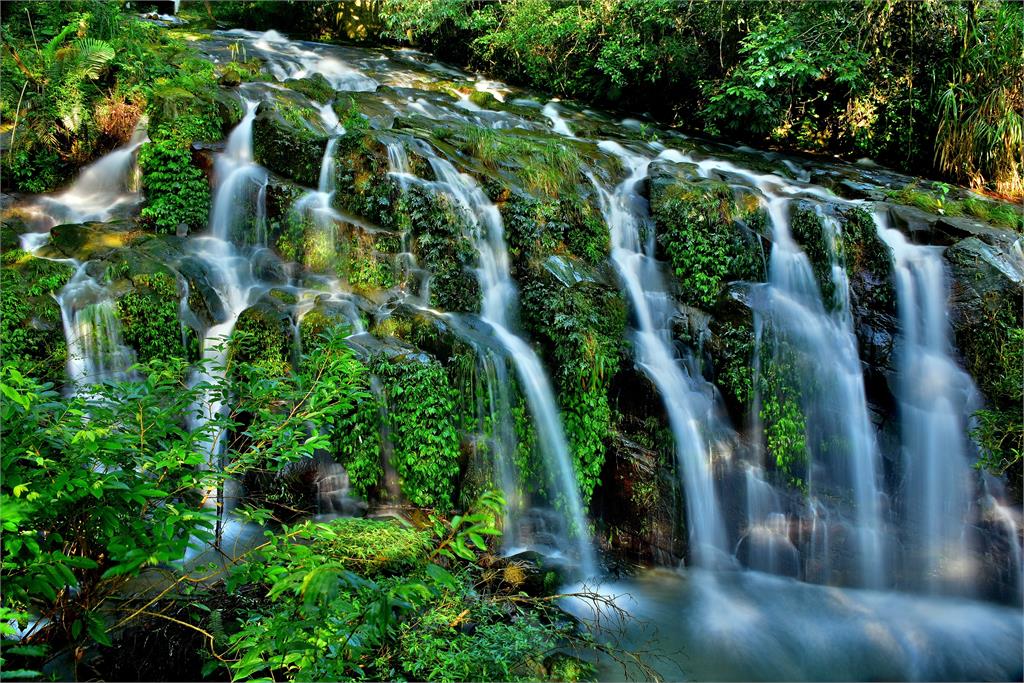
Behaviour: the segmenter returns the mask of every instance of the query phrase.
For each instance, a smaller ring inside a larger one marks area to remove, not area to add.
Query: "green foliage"
[[[900,189],[887,191],[886,195],[891,199],[902,204],[911,205],[931,213],[948,216],[970,216],[994,225],[1024,231],[1024,212],[1011,205],[994,201],[972,198],[968,198],[960,201],[947,198],[946,193],[941,191],[943,183],[932,183],[933,191],[928,191],[920,187],[917,182],[913,182]]]
[[[287,80],[283,84],[291,89],[301,93],[305,95],[312,100],[322,104],[329,102],[335,97],[335,91],[323,76],[316,72],[314,75],[306,78],[300,79]]]
[[[34,628],[36,642],[58,645],[87,639],[109,644],[106,619],[95,609],[146,567],[180,560],[189,544],[212,539],[213,510],[198,505],[197,492],[219,480],[217,475],[195,469],[207,456],[197,447],[208,434],[203,428],[190,434],[181,428],[180,418],[188,413],[198,393],[181,385],[181,366],[154,363],[141,382],[97,387],[91,399],[66,399],[5,365],[2,372],[3,472],[3,607],[35,611],[49,618]]]
[[[291,336],[284,320],[277,312],[267,307],[258,306],[247,309],[241,313],[232,332],[229,347],[231,363],[246,363],[256,365],[273,374],[286,374],[289,368],[290,348]]]
[[[610,237],[608,229],[599,213],[592,206],[577,195],[578,188],[572,187],[555,199],[537,199],[511,192],[499,205],[505,226],[506,240],[518,275],[523,276],[538,269],[541,261],[553,254],[567,251],[588,264],[596,264],[606,259],[610,250]]]
[[[826,229],[823,218],[811,208],[799,205],[793,213],[791,221],[791,232],[793,237],[801,246],[809,261],[821,294],[822,301],[827,308],[838,304],[836,286],[832,279],[832,263],[834,258],[839,258],[838,245],[832,243],[832,236]]]
[[[474,570],[471,564],[487,546],[486,537],[500,534],[493,524],[501,517],[502,498],[495,493],[485,494],[469,513],[446,519],[432,516],[428,525],[434,539],[385,521],[341,520],[325,524],[307,522],[274,535],[230,575],[227,590],[238,595],[256,590],[267,595],[269,602],[247,610],[237,632],[229,636],[231,677],[236,681],[261,674],[284,680],[410,679],[453,680],[537,678],[537,663],[569,632],[568,627],[538,619],[537,612],[487,599],[472,589]],[[368,539],[377,551],[369,554],[360,545]],[[473,632],[458,627],[463,622],[477,625]],[[371,540],[371,533],[380,533],[386,540]],[[391,571],[400,569],[404,575],[396,577]]]
[[[471,269],[476,257],[475,250],[466,236],[465,221],[447,195],[432,193],[414,186],[402,195],[399,206],[400,227],[410,230],[415,240],[415,248],[423,266],[432,272],[431,285],[431,304],[450,311],[476,311],[479,307],[480,298],[479,285]]]
[[[574,191],[580,179],[581,160],[578,154],[564,139],[557,137],[542,141],[520,133],[513,129],[502,130],[478,126],[467,126],[460,130],[449,133],[460,149],[473,155],[490,168],[509,168],[521,181],[528,190],[542,193],[554,197],[563,191]]]
[[[179,224],[184,224],[192,230],[199,230],[207,226],[210,200],[209,183],[205,173],[194,161],[191,144],[200,141],[214,141],[220,139],[224,123],[216,98],[216,76],[211,63],[200,60],[186,60],[187,69],[172,77],[156,79],[148,108],[151,119],[150,140],[140,151],[139,160],[147,202],[141,213],[142,218],[151,223],[157,232],[173,234]]]
[[[3,253],[3,265],[0,269],[0,355],[6,363],[17,363],[21,371],[42,380],[59,384],[64,380],[67,351],[64,343],[60,309],[52,295],[60,291],[74,273],[73,268],[68,264],[35,258],[17,249]]]
[[[785,473],[795,485],[802,487],[804,483],[800,475],[809,455],[807,441],[806,422],[801,402],[800,385],[795,381],[796,361],[784,342],[776,340],[770,343],[763,343],[761,351],[761,370],[757,380],[760,393],[760,417],[763,426],[765,443],[769,455],[774,461],[776,468]]]
[[[570,441],[575,471],[583,505],[588,504],[596,487],[600,484],[606,451],[606,442],[611,436],[611,415],[606,388],[603,382],[596,382],[587,387],[573,386],[565,388],[559,395],[565,431]]]
[[[371,365],[372,371],[383,381],[383,399],[387,402],[387,415],[389,431],[394,448],[392,463],[398,474],[403,495],[414,505],[446,510],[451,508],[455,483],[459,470],[459,439],[454,425],[456,396],[442,366],[434,360],[423,362],[415,358],[378,358]]]
[[[906,169],[934,169],[959,181],[1019,197],[1024,123],[1019,110],[1024,72],[1020,58],[1024,12],[1019,3],[966,0],[924,3],[908,0],[881,3],[825,1],[794,5],[786,2],[726,3],[703,0],[681,3],[671,0],[612,0],[586,3],[537,0],[479,3],[466,0],[385,0],[379,7],[387,38],[419,44],[434,53],[551,93],[647,111],[678,124],[711,131],[800,148],[870,156]]]
[[[762,270],[758,246],[753,237],[740,223],[756,214],[756,210],[744,211],[734,199],[731,189],[723,184],[659,185],[652,190],[652,213],[655,220],[659,243],[681,284],[684,298],[696,305],[713,308],[728,281],[733,280],[758,280]]]
[[[117,316],[121,324],[123,341],[134,349],[140,362],[146,362],[155,358],[185,357],[185,350],[182,339],[182,330],[179,318],[179,294],[175,277],[166,271],[152,274],[136,274],[131,279],[134,288],[116,300]]]
[[[127,141],[144,111],[150,114],[150,134],[165,119],[152,107],[167,83],[177,84],[178,95],[201,92],[200,81],[212,81],[213,65],[194,58],[194,53],[184,41],[123,11],[120,4],[90,0],[77,2],[39,2],[7,14],[2,29],[4,38],[3,71],[7,76],[1,84],[0,110],[6,120],[15,122],[11,144],[0,159],[5,176],[21,191],[46,192],[68,180],[74,169]]]
[[[577,475],[584,501],[588,501],[599,482],[606,451],[606,443],[611,434],[611,416],[607,394],[610,378],[618,371],[625,336],[626,308],[621,293],[603,284],[584,281],[567,288],[557,282],[534,281],[524,284],[522,300],[524,324],[542,344],[549,361],[557,370],[555,377],[559,391],[558,396],[567,436],[572,446]],[[524,472],[537,471],[526,452],[521,458],[528,468]]]
[[[995,341],[998,345],[991,355],[997,365],[978,377],[979,382],[996,405],[979,411],[975,415],[977,423],[972,433],[982,450],[978,465],[1001,475],[1015,467],[1019,470],[1024,452],[1024,422],[1019,407],[1024,397],[1024,327],[1009,327]],[[1019,484],[1019,471],[1014,477]]]
[[[826,43],[830,24],[823,21],[819,26],[806,27],[802,24],[805,15],[798,12],[796,22],[792,13],[780,13],[764,21],[758,20],[739,46],[741,60],[721,82],[710,81],[704,86],[708,104],[702,113],[716,131],[719,126],[742,130],[747,127],[757,133],[774,133],[781,137],[793,129],[796,135],[805,137],[807,144],[814,145],[817,126],[812,120],[820,115],[818,109],[833,95],[832,108],[860,84],[869,57],[854,44],[846,41]],[[825,9],[821,14],[835,21],[840,10],[838,6]]]

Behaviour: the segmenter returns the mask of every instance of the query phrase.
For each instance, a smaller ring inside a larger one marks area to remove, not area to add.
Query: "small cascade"
[[[589,538],[589,527],[584,513],[570,453],[551,384],[538,356],[526,341],[512,332],[510,320],[517,306],[517,292],[510,276],[508,256],[504,239],[504,227],[499,211],[470,176],[458,172],[447,160],[433,156],[430,162],[440,185],[457,203],[474,228],[471,238],[474,242],[479,258],[477,276],[483,295],[481,319],[490,326],[495,338],[515,364],[520,385],[526,396],[545,460],[555,488],[567,513],[570,533],[574,536],[582,578],[593,577],[597,570]]]
[[[266,240],[265,214],[262,208],[267,176],[267,171],[253,162],[252,141],[252,130],[258,105],[258,101],[244,100],[246,111],[241,121],[230,133],[224,150],[214,161],[214,176],[217,189],[212,202],[210,217],[211,236],[226,242],[231,242],[242,236],[256,244],[264,244]]]
[[[327,237],[332,251],[334,246],[336,224],[343,217],[331,207],[335,190],[335,154],[340,136],[345,133],[330,103],[319,107],[321,119],[330,135],[325,147],[319,174],[317,190],[308,192],[296,201],[293,210],[299,214],[309,216],[313,222]]]
[[[226,32],[217,32],[229,38],[236,37],[251,39],[249,45],[265,62],[272,75],[279,81],[305,78],[318,74],[324,77],[335,91],[374,91],[379,85],[377,81],[352,68],[336,57],[320,54],[303,46],[300,41],[292,41],[278,31],[270,30],[263,33],[241,29],[234,29]]]
[[[131,348],[124,345],[121,336],[121,328],[112,294],[86,272],[86,267],[82,265],[56,298],[60,307],[67,349],[67,370],[71,385],[79,392],[88,386],[106,381],[117,381],[127,379],[131,367],[135,361],[135,355]]]
[[[136,158],[139,147],[148,141],[145,117],[138,123],[129,142],[104,156],[82,170],[73,184],[61,193],[40,198],[33,212],[40,216],[41,228],[48,229],[58,224],[108,221],[128,214],[141,200],[137,179]]]
[[[222,378],[227,361],[227,343],[238,317],[250,305],[252,292],[261,286],[253,276],[250,260],[237,252],[230,240],[252,215],[257,223],[249,226],[258,235],[265,234],[262,186],[266,184],[267,172],[253,161],[252,128],[258,102],[246,100],[246,114],[230,134],[224,151],[215,159],[214,172],[216,187],[212,201],[210,235],[191,239],[186,246],[208,268],[211,285],[221,300],[224,318],[206,330],[202,343],[202,364],[192,373],[191,384],[215,383]],[[213,390],[196,404],[190,424],[191,430],[201,429],[225,408],[222,395]],[[216,504],[222,515],[234,507],[237,483],[228,481],[224,490],[206,492],[206,505]],[[209,454],[207,466],[216,469],[223,469],[223,445],[225,434],[218,429],[201,448]]]
[[[760,194],[771,225],[773,245],[769,260],[769,279],[755,313],[755,327],[763,330],[763,340],[770,343],[778,364],[791,366],[806,421],[809,501],[826,497],[840,501],[843,491],[849,491],[853,497],[845,507],[855,547],[846,552],[856,558],[848,580],[870,587],[884,587],[889,575],[881,510],[880,458],[868,413],[866,395],[847,291],[838,291],[827,309],[809,260],[790,232],[792,201],[797,195],[817,201],[836,201],[824,188],[796,184],[775,175],[754,173],[727,161],[712,159],[696,160],[676,150],[664,150],[659,156],[669,161],[693,163],[704,178],[718,172],[731,179],[738,178]],[[836,275],[835,290],[847,290],[846,274],[835,247],[837,224],[822,214],[832,258],[831,271]]]
[[[600,197],[601,210],[612,235],[612,258],[627,294],[636,324],[634,334],[636,362],[659,390],[672,428],[681,478],[686,494],[687,523],[692,561],[699,566],[710,566],[728,557],[725,529],[715,486],[710,444],[702,429],[710,418],[712,408],[695,379],[688,375],[675,355],[670,335],[671,319],[675,312],[675,305],[667,290],[654,257],[654,231],[644,224],[646,209],[635,188],[647,174],[650,159],[629,152],[616,142],[601,142],[599,148],[619,158],[629,173],[628,177],[610,192],[591,176]]]
[[[549,101],[542,109],[542,114],[551,121],[552,128],[555,133],[571,138],[575,138],[576,136],[562,116],[557,106],[554,101]]]
[[[946,311],[948,291],[940,248],[910,244],[901,232],[887,226],[887,216],[881,212],[874,213],[879,235],[892,251],[900,326],[898,386],[903,471],[902,510],[907,526],[905,544],[914,549],[905,572],[912,585],[923,585],[933,592],[970,592],[975,569],[968,565],[968,527],[974,478],[970,465],[967,421],[979,403],[973,381],[953,360]]]
[[[880,588],[886,581],[884,538],[881,526],[879,461],[873,428],[868,417],[866,397],[856,341],[848,307],[831,314],[826,310],[808,258],[790,234],[789,199],[772,195],[770,187],[762,184],[761,189],[769,195],[768,208],[774,242],[769,263],[769,284],[766,308],[762,313],[768,321],[778,363],[793,362],[807,426],[808,445],[812,460],[807,482],[812,492],[827,492],[834,485],[849,489],[853,493],[852,520],[860,584]],[[799,356],[794,362],[788,356],[790,349]]]

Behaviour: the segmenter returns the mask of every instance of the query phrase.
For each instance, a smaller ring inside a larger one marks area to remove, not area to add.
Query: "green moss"
[[[651,205],[660,247],[682,285],[682,297],[690,304],[713,308],[728,281],[735,280],[760,280],[763,274],[762,262],[759,256],[759,247],[754,236],[745,225],[759,213],[736,201],[728,185],[709,183],[677,183],[672,185],[656,184],[652,187]]]
[[[800,244],[809,260],[821,294],[823,304],[828,308],[836,305],[836,286],[832,279],[832,261],[833,257],[829,234],[821,217],[811,208],[801,205],[793,213],[791,223],[791,232],[794,239]]]
[[[878,236],[876,226],[872,217],[866,210],[859,208],[840,211],[841,231],[840,239],[841,252],[849,274],[853,291],[859,302],[875,310],[891,310],[895,303],[895,293],[893,288],[891,259],[889,250]]]
[[[421,264],[433,274],[430,283],[431,304],[441,309],[455,311],[475,311],[479,309],[480,295],[479,286],[473,268],[477,255],[472,243],[467,239],[465,221],[447,196],[428,192],[418,187],[411,187],[401,198],[399,214],[402,228],[410,230],[415,240],[415,249]]]
[[[562,192],[573,192],[582,180],[580,173],[583,163],[575,149],[563,139],[556,136],[541,138],[516,129],[501,130],[477,126],[465,126],[450,132],[451,139],[459,149],[472,155],[492,169],[502,168],[508,170],[519,179],[528,191],[542,193],[553,197]]]
[[[138,156],[146,202],[141,212],[142,220],[158,232],[173,234],[180,223],[195,231],[207,226],[210,200],[208,180],[193,155],[192,144],[198,141],[216,141],[221,139],[227,117],[217,101],[216,76],[211,63],[200,60],[188,60],[188,66],[196,68],[173,77],[156,79],[147,109],[151,119],[149,131],[150,142],[142,146]]]
[[[331,101],[335,96],[336,92],[327,80],[320,73],[316,73],[309,77],[301,79],[291,79],[283,81],[282,85],[305,95],[313,101],[323,104]]]
[[[275,110],[267,108],[267,104],[262,104],[253,125],[253,150],[257,162],[274,172],[307,187],[316,187],[327,139],[325,135],[319,134],[306,124],[306,117],[292,107],[283,106]],[[317,118],[317,113],[310,110],[306,114]]]
[[[123,341],[134,349],[140,362],[147,362],[152,359],[186,358],[186,351],[182,338],[182,328],[179,316],[179,294],[176,278],[166,271],[150,274],[137,274],[131,277],[133,288],[117,299],[116,305],[118,318],[121,324]]]
[[[932,183],[932,189],[921,188],[916,180],[902,188],[885,192],[888,198],[899,203],[916,207],[930,213],[948,216],[970,216],[987,223],[1024,232],[1024,213],[1018,207],[998,201],[991,201],[970,197],[963,200],[950,199],[947,195],[951,187],[942,183]]]
[[[424,562],[431,543],[430,535],[396,521],[355,518],[342,518],[328,522],[329,532],[320,531],[312,539],[313,551],[336,558],[346,567],[365,576],[392,575],[405,573],[417,568]]]
[[[610,250],[610,234],[599,212],[577,195],[570,193],[556,199],[537,199],[517,193],[504,192],[499,206],[503,219],[510,254],[513,258],[517,274],[520,278],[539,267],[539,262],[556,253],[566,253],[586,263],[597,264],[607,258]]]
[[[556,281],[538,279],[523,284],[522,311],[524,325],[540,343],[550,365],[557,368],[555,378],[567,436],[573,448],[577,476],[584,500],[588,501],[599,482],[611,429],[611,417],[607,393],[610,379],[619,368],[626,323],[626,307],[620,291],[602,284],[584,281],[567,288]]]
[[[806,421],[801,404],[802,395],[800,386],[795,379],[796,372],[794,355],[784,342],[764,342],[761,351],[761,372],[759,378],[760,402],[760,418],[762,422],[766,451],[776,468],[786,474],[792,483],[800,488],[804,485],[802,475],[807,463],[808,451]]]
[[[475,90],[469,94],[469,101],[478,106],[485,108],[492,108],[497,104],[497,100],[492,93],[478,90]]]

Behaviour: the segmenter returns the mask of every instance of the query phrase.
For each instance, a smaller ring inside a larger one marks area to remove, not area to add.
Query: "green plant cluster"
[[[512,192],[507,193],[499,205],[505,228],[506,239],[517,277],[521,277],[537,272],[545,259],[553,254],[567,252],[588,264],[595,265],[607,258],[610,250],[610,234],[599,212],[578,195],[579,188],[575,186],[554,199],[539,199]]]
[[[271,108],[264,102],[258,110],[253,126],[253,150],[256,161],[267,168],[306,187],[317,188],[321,165],[327,141],[327,137],[316,131],[306,123],[307,118],[290,106]],[[318,121],[319,115],[310,109],[309,117]]]
[[[834,308],[838,303],[836,285],[832,278],[832,264],[834,259],[842,259],[841,246],[837,241],[833,244],[833,239],[824,224],[824,219],[811,208],[799,204],[793,212],[791,219],[791,233],[794,240],[800,244],[809,261],[820,291],[822,301],[826,308]]]
[[[150,274],[136,274],[131,277],[132,289],[116,300],[117,316],[121,324],[122,337],[125,343],[136,351],[136,356],[141,363],[156,358],[186,357],[179,312],[180,297],[176,277],[168,272],[157,272]]]
[[[526,282],[522,294],[523,323],[542,345],[549,362],[556,370],[554,375],[566,433],[572,447],[578,480],[586,502],[599,482],[606,453],[606,446],[612,430],[608,391],[610,381],[620,366],[626,323],[626,307],[620,291],[599,283],[582,281],[568,288],[549,279]]]
[[[274,375],[285,375],[290,367],[290,350],[291,334],[284,316],[268,305],[260,304],[246,309],[240,314],[232,332],[228,346],[230,362],[255,365]]]
[[[187,146],[183,139],[164,139],[189,134],[177,130],[193,128],[191,118],[218,119],[220,115],[198,106],[186,112],[181,105],[190,99],[212,99],[216,85],[212,64],[196,58],[194,49],[183,39],[127,13],[120,4],[88,0],[79,2],[38,2],[5,14],[2,30],[4,39],[3,70],[8,77],[0,84],[3,118],[14,123],[11,145],[0,158],[5,178],[13,182],[10,187],[36,193],[50,191],[67,181],[74,170],[129,140],[143,115],[148,115],[152,146],[162,147],[160,154],[174,157],[160,160],[180,163],[165,176],[150,179],[155,194],[168,190],[175,181],[202,193],[180,150],[175,155],[169,148]],[[202,203],[197,196],[194,207],[179,206],[169,196],[156,201],[150,217],[165,231],[176,214],[191,222]],[[160,123],[186,116],[161,134]],[[152,173],[162,167],[153,160],[147,166]],[[220,139],[219,121],[215,133],[205,138]],[[175,103],[169,112],[166,106],[171,99]]]
[[[290,79],[283,82],[283,85],[297,92],[301,93],[313,101],[323,104],[327,103],[335,98],[336,92],[327,80],[320,73],[316,73],[311,76],[300,79]]]
[[[0,355],[6,363],[17,364],[21,371],[46,381],[61,385],[64,379],[67,350],[63,339],[61,311],[53,296],[60,291],[73,275],[74,269],[68,264],[36,258],[18,249],[12,249],[4,252],[0,269]]]
[[[403,496],[413,505],[447,510],[451,508],[459,471],[460,446],[455,424],[456,410],[456,395],[442,366],[432,359],[425,361],[415,358],[389,358],[379,357],[370,363],[371,371],[380,379],[383,386],[382,398],[387,404],[388,431],[393,445],[392,463],[399,477]]]
[[[520,180],[526,190],[555,198],[564,191],[575,192],[582,178],[580,170],[582,166],[580,157],[574,148],[562,138],[555,136],[545,139],[514,129],[497,129],[480,126],[466,126],[455,130],[449,128],[443,129],[444,138],[453,141],[458,149],[475,157],[491,170],[507,169]]]
[[[410,230],[415,241],[415,248],[421,264],[431,272],[430,291],[432,305],[451,311],[475,311],[479,309],[480,301],[479,285],[472,269],[476,259],[476,252],[466,235],[465,219],[447,196],[428,192],[414,185],[401,197],[399,214],[402,228]]]
[[[776,339],[762,343],[760,372],[757,379],[760,396],[760,410],[759,415],[763,428],[765,446],[768,454],[777,469],[787,475],[792,484],[798,487],[804,487],[803,474],[809,457],[806,420],[801,402],[801,389],[795,378],[798,361],[786,341]]]
[[[764,272],[756,237],[746,226],[747,221],[759,213],[757,208],[741,205],[734,197],[731,188],[723,184],[655,183],[652,188],[651,205],[659,243],[682,286],[681,296],[691,304],[708,308],[714,307],[727,283],[733,280],[759,280]]]

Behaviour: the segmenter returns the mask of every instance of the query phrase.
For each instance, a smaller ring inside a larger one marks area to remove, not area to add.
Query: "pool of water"
[[[755,572],[727,572],[651,570],[625,581],[601,585],[600,590],[633,617],[617,626],[614,619],[605,623],[604,635],[617,638],[622,647],[647,652],[646,659],[665,680],[748,681],[803,680],[821,681],[934,680],[1021,680],[1024,669],[1024,616],[1020,608],[964,599],[822,586]],[[612,660],[600,662],[601,680],[623,680],[623,667]],[[583,619],[592,619],[593,613],[582,601],[570,600],[565,607]]]

